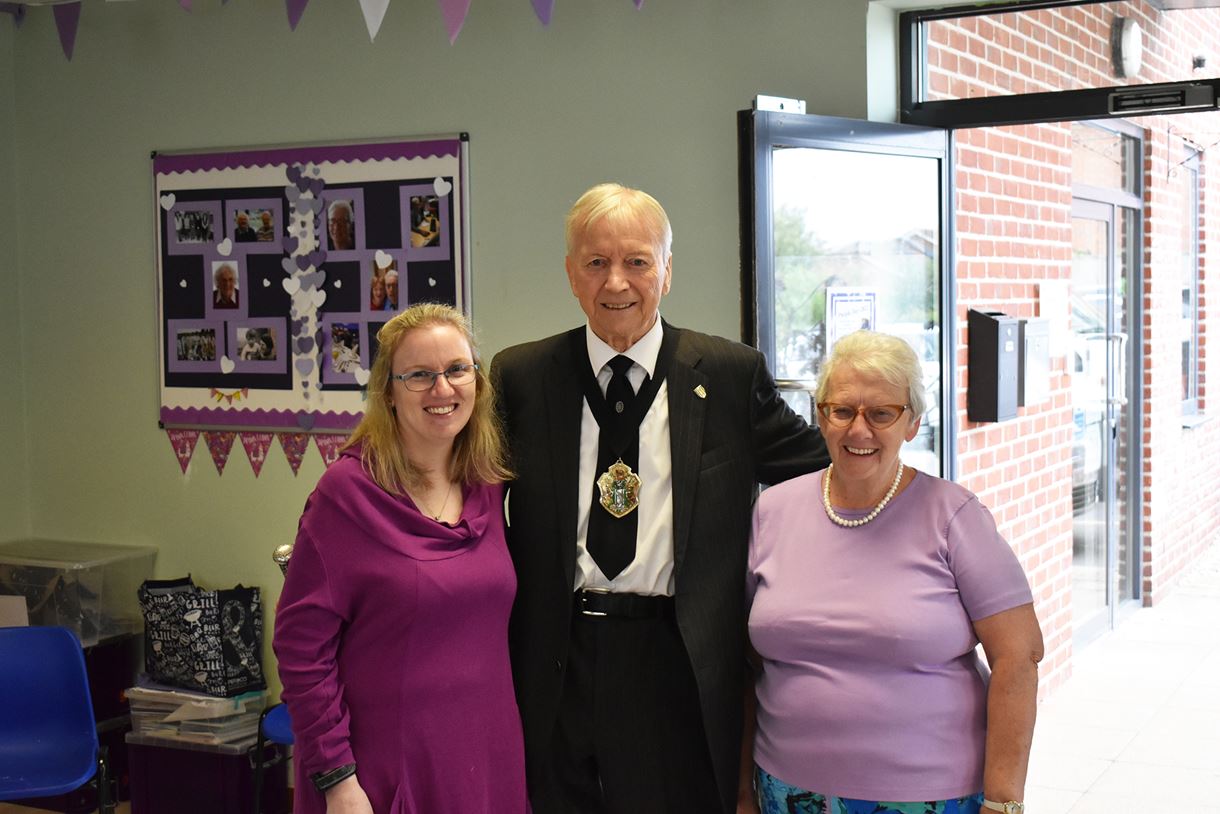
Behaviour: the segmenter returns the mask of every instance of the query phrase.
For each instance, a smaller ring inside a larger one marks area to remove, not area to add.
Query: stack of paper
[[[133,732],[186,741],[211,744],[226,743],[250,739],[256,736],[259,716],[266,704],[266,691],[258,691],[247,693],[231,698],[224,698],[183,690],[165,689],[137,686],[127,690],[126,695],[130,704]]]

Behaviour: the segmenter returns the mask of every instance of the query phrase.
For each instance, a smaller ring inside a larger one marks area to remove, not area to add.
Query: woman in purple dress
[[[507,650],[507,623],[517,584],[504,540],[502,483],[508,475],[489,380],[480,366],[469,326],[460,312],[446,306],[421,303],[392,318],[378,333],[380,351],[371,368],[366,412],[340,457],[324,474],[306,504],[276,615],[274,649],[295,732],[296,814],[477,814],[524,814],[526,807],[522,739]]]

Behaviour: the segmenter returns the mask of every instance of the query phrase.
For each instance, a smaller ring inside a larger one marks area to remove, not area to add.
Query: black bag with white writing
[[[145,624],[145,670],[153,680],[220,697],[230,697],[246,692],[264,689],[266,685],[261,664],[263,619],[260,588],[240,586],[221,590],[200,590],[188,576],[177,580],[145,581],[137,592]]]

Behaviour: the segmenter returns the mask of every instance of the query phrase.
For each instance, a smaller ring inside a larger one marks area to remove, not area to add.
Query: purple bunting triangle
[[[53,6],[53,13],[61,44],[66,57],[70,62],[73,56],[75,41],[81,9],[81,2],[73,2]]]
[[[544,26],[549,26],[553,12],[554,0],[530,0],[536,15]]]
[[[470,6],[470,0],[437,0],[440,6],[451,45],[455,42],[462,28]]]
[[[179,4],[181,8],[188,12],[192,12],[192,0],[179,0]]]
[[[289,24],[291,29],[295,31],[298,24],[309,1],[310,0],[285,0]]]
[[[638,10],[642,7],[644,0],[634,0],[634,4],[636,9]]]

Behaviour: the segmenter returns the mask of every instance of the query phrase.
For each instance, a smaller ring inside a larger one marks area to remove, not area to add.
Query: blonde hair
[[[672,230],[666,212],[657,200],[647,193],[615,183],[604,183],[595,186],[586,191],[571,208],[565,220],[565,234],[567,253],[572,254],[581,236],[594,224],[604,219],[614,226],[621,226],[641,224],[648,230],[664,262],[671,256]]]
[[[826,399],[833,378],[842,370],[875,376],[892,385],[908,392],[907,401],[913,422],[924,414],[926,406],[922,379],[923,375],[921,363],[913,348],[904,340],[895,336],[867,330],[859,330],[840,339],[833,346],[830,357],[821,370],[815,397],[819,404]]]
[[[367,404],[364,415],[343,448],[361,445],[361,462],[374,481],[389,493],[401,496],[409,489],[418,489],[428,482],[429,474],[407,458],[392,403],[391,387],[395,382],[390,378],[393,354],[410,331],[433,326],[449,326],[458,330],[470,346],[473,361],[479,365],[478,350],[469,321],[461,312],[449,306],[436,303],[420,303],[409,307],[385,323],[377,334],[379,349],[370,371]],[[503,482],[511,477],[490,377],[481,366],[476,370],[474,407],[470,419],[455,440],[449,474],[463,484]]]

